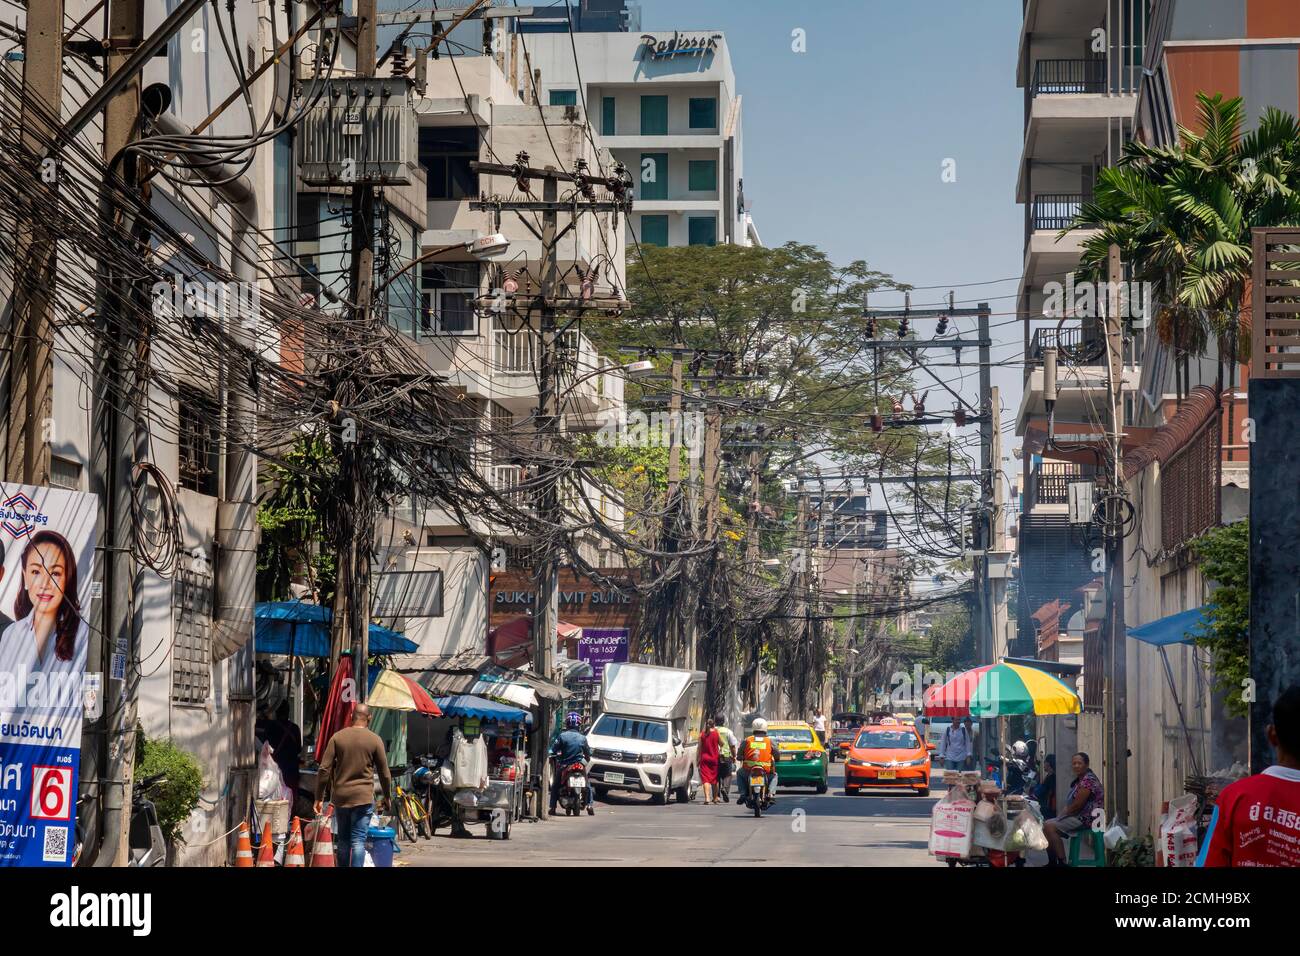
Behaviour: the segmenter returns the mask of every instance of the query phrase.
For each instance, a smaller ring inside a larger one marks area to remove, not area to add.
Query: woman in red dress
[[[717,787],[718,781],[719,753],[719,736],[715,726],[714,719],[710,717],[700,738],[698,752],[700,779],[704,793],[704,803],[721,803]]]

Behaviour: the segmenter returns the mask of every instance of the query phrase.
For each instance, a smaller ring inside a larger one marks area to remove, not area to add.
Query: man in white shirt
[[[827,746],[826,727],[826,719],[819,706],[815,711],[812,723],[813,727],[817,734],[824,750]]]

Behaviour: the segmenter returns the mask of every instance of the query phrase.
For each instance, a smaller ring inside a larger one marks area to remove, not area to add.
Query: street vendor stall
[[[1025,796],[1007,795],[996,782],[980,779],[978,772],[944,771],[943,784],[950,789],[933,810],[930,847],[932,853],[954,867],[959,863],[1023,864],[1023,849],[1040,847],[1043,820],[1034,802]],[[1002,780],[1006,779],[1005,717],[1014,716],[1054,716],[1080,713],[1080,698],[1061,681],[1042,670],[1003,661],[961,673],[944,684],[930,687],[923,696],[926,717],[951,717],[998,718],[1003,767]]]
[[[524,735],[532,723],[532,716],[525,710],[472,695],[461,694],[435,700],[445,719],[430,722],[431,738],[426,742],[440,773],[437,785],[441,791],[441,809],[451,817],[453,835],[469,835],[464,824],[474,822],[486,823],[488,838],[509,839],[512,825],[524,815],[529,776]],[[438,826],[440,814],[435,814],[434,827]],[[449,772],[440,774],[444,764]]]

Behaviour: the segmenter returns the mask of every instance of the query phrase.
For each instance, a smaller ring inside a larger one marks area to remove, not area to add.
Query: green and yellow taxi
[[[815,787],[818,793],[826,793],[828,788],[828,759],[827,754],[811,725],[805,722],[774,722],[768,724],[768,735],[779,749],[776,771],[779,787],[802,786]]]

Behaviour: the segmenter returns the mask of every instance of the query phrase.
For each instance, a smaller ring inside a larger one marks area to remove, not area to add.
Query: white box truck
[[[690,802],[698,785],[697,766],[698,742],[704,720],[706,673],[637,663],[613,663],[606,666],[602,680],[601,713],[586,736],[592,751],[590,778],[598,796],[616,790],[650,793],[655,803],[666,804],[670,794],[675,792],[678,802]]]

